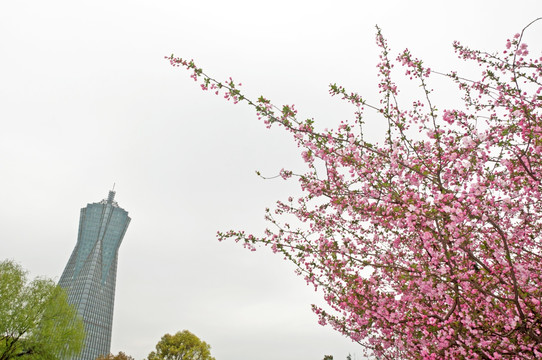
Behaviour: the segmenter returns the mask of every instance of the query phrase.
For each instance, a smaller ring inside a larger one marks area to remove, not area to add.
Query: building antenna
[[[115,185],[115,184],[114,182],[112,189],[112,191],[114,191]]]

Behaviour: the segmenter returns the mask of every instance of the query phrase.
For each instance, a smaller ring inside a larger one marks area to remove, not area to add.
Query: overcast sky
[[[239,1],[160,1],[103,1],[16,0],[0,2],[0,259],[13,258],[34,275],[59,278],[76,242],[80,208],[104,198],[115,182],[118,204],[129,212],[132,221],[120,249],[111,352],[123,351],[139,360],[145,358],[163,334],[187,329],[209,343],[217,360],[320,360],[328,353],[341,360],[350,353],[361,359],[360,348],[328,327],[319,326],[309,304],[324,304],[320,296],[293,272],[292,266],[265,248],[253,253],[232,242],[217,242],[216,230],[243,229],[260,235],[265,228],[264,209],[298,191],[296,181],[263,180],[255,175],[255,169],[270,177],[284,167],[301,172],[305,168],[289,135],[278,129],[267,130],[248,107],[232,104],[199,89],[186,71],[172,68],[163,57],[172,53],[194,60],[217,79],[235,78],[250,96],[265,95],[278,104],[296,104],[301,114],[330,126],[350,117],[354,109],[327,94],[329,82],[341,84],[377,100],[375,68],[379,56],[374,39],[376,23],[381,27],[395,53],[407,47],[430,66],[444,71],[464,66],[456,60],[451,46],[453,39],[488,51],[501,50],[506,40],[542,13],[541,0],[491,1]],[[542,24],[537,24],[525,39],[533,46],[542,39]]]

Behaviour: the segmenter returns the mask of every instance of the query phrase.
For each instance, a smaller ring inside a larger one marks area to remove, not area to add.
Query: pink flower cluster
[[[191,62],[170,56],[171,65],[187,67],[205,88],[225,92],[227,98],[245,102],[256,109],[258,116],[269,126],[276,124],[291,132],[308,167],[307,172],[298,176],[284,169],[280,174],[284,179],[296,178],[305,195],[278,202],[275,210],[265,210],[270,226],[260,238],[240,231],[219,232],[219,239],[232,238],[254,251],[256,243],[267,245],[293,263],[307,282],[322,290],[328,309],[313,305],[320,324],[331,326],[360,344],[371,354],[387,359],[542,359],[542,88],[540,59],[526,59],[528,51],[519,34],[507,41],[501,57],[453,43],[458,56],[482,69],[479,79],[466,80],[453,71],[447,74],[433,72],[406,50],[392,62],[386,41],[378,29],[377,43],[381,50],[378,67],[380,104],[369,104],[359,95],[336,85],[330,86],[330,93],[341,97],[355,106],[355,117],[330,130],[316,131],[312,119],[298,120],[294,106],[276,107],[265,97],[253,101],[244,97],[231,79],[222,84],[207,76]],[[428,83],[433,76],[447,76],[462,91],[463,107],[439,111],[432,101]],[[406,77],[419,84],[422,93],[409,109],[400,107],[398,87],[391,77],[394,64],[406,67]],[[364,118],[370,110],[370,116],[384,118],[389,126],[381,142],[369,142],[363,137]]]

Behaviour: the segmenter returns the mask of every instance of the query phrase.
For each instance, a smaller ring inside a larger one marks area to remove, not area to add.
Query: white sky
[[[216,230],[243,229],[260,234],[265,227],[264,209],[298,190],[295,182],[265,181],[255,176],[255,169],[272,177],[283,167],[300,171],[304,169],[290,136],[278,129],[266,130],[248,107],[230,104],[209,93],[202,92],[185,71],[171,68],[162,57],[171,53],[193,59],[220,80],[233,76],[251,96],[265,95],[278,104],[295,103],[303,116],[309,116],[329,126],[349,117],[354,109],[327,95],[327,84],[335,82],[377,100],[375,66],[378,61],[374,25],[380,24],[395,54],[406,47],[432,67],[444,70],[458,68],[451,46],[453,39],[490,51],[502,49],[505,40],[542,13],[542,3],[538,0],[496,1],[284,1],[69,1],[0,1],[0,259],[13,258],[36,275],[59,278],[76,241],[80,208],[104,198],[115,181],[119,205],[131,213],[132,221],[120,250],[113,332],[112,352],[124,351],[139,360],[146,357],[163,334],[188,329],[210,344],[216,360],[319,360],[329,353],[342,360],[350,353],[361,359],[361,349],[329,328],[319,326],[309,304],[323,304],[323,299],[294,274],[292,266],[265,248],[253,253],[232,242],[220,243],[215,238]],[[532,48],[541,39],[542,25],[538,23],[526,37]]]

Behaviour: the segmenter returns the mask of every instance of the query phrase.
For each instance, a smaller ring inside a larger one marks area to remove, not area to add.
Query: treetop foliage
[[[110,354],[101,356],[96,359],[97,360],[136,360],[131,356],[127,355],[123,352],[121,351],[116,355]]]
[[[148,360],[215,360],[210,353],[211,346],[204,341],[200,340],[197,336],[187,330],[182,330],[173,335],[169,334],[165,334],[157,344],[156,347],[156,351],[151,352],[148,357]]]
[[[69,305],[65,291],[49,279],[37,278],[28,282],[26,273],[21,266],[10,260],[0,261],[0,360],[17,359],[23,360],[28,359],[41,360],[59,359],[62,355],[68,357],[78,354],[82,348],[85,334],[82,320],[78,317],[76,309]]]

